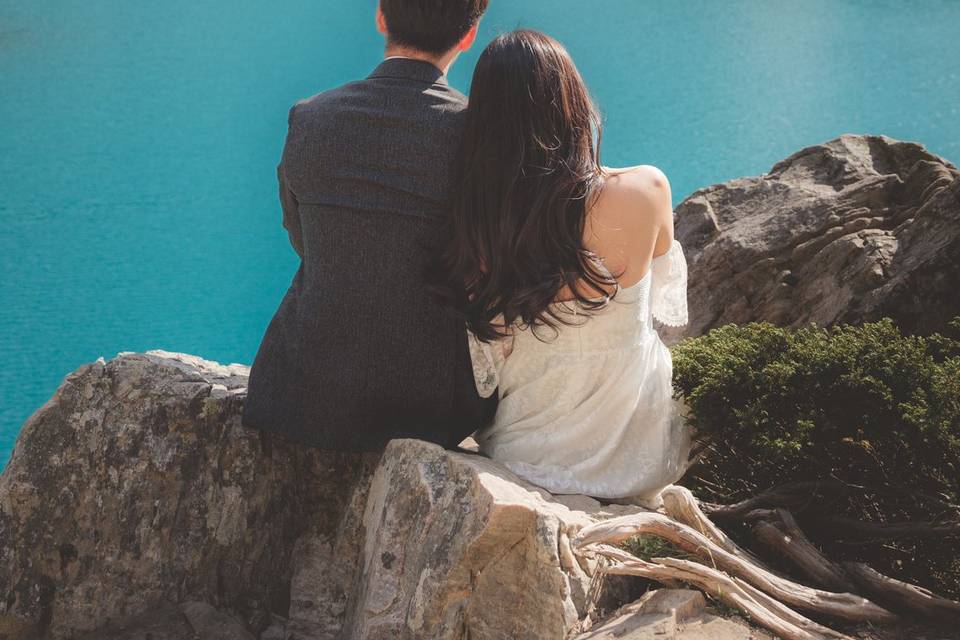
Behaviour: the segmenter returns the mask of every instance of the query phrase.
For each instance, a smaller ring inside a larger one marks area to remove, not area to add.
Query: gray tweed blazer
[[[439,222],[446,216],[451,167],[462,132],[466,96],[450,87],[441,71],[429,63],[408,59],[384,60],[368,77],[297,102],[289,111],[288,132],[278,171],[283,226],[302,261],[279,307],[268,326],[251,369],[242,424],[275,433],[310,446],[340,451],[378,451],[392,438],[412,436],[451,448],[492,418],[497,398],[483,399],[476,392],[463,323],[447,317],[424,289],[423,273],[427,260],[437,249]]]

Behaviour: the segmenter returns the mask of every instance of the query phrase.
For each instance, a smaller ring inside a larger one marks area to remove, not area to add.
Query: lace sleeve
[[[675,238],[668,251],[654,258],[651,265],[652,276],[650,300],[652,315],[665,326],[681,326],[688,323],[687,293],[687,265],[681,244]]]
[[[499,372],[505,361],[507,353],[505,353],[504,340],[497,340],[487,343],[480,340],[467,328],[467,332],[475,384],[478,394],[484,398],[491,397],[499,385]]]

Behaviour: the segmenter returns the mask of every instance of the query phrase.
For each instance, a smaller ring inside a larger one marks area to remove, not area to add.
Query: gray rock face
[[[585,496],[552,496],[484,457],[409,439],[392,440],[382,455],[325,452],[287,443],[240,425],[247,368],[237,365],[226,367],[191,356],[155,351],[91,363],[68,376],[56,393],[23,427],[11,460],[0,480],[0,639],[69,638],[128,640],[198,638],[525,638],[564,637],[600,611],[630,600],[632,579],[598,574],[595,560],[574,559],[568,536],[593,519],[628,513],[637,507],[601,504]]]
[[[0,637],[23,638],[29,633],[63,639],[105,627],[123,627],[129,618],[149,612],[160,603],[200,600],[231,612],[249,628],[258,630],[267,624],[270,612],[289,607],[294,545],[305,535],[333,538],[363,479],[371,476],[377,458],[303,449],[239,426],[247,369],[239,366],[225,367],[190,356],[151,352],[126,355],[84,366],[66,378],[54,396],[26,422],[0,484]],[[350,589],[327,587],[342,600]]]
[[[798,326],[811,321],[823,326],[836,323],[872,321],[886,315],[895,319],[905,331],[927,333],[941,329],[960,309],[960,173],[952,164],[926,151],[921,145],[878,136],[846,136],[807,148],[776,164],[767,174],[735,180],[696,191],[676,208],[676,238],[684,245],[689,267],[690,324],[682,330],[663,330],[669,344],[684,336],[699,335],[721,324],[764,320],[783,326]]]
[[[639,580],[600,574],[595,557],[573,555],[568,539],[587,522],[637,511],[639,507],[601,503],[584,496],[553,496],[482,456],[408,439],[392,440],[381,455],[313,450],[240,426],[248,368],[221,365],[188,355],[154,351],[92,362],[68,376],[54,396],[27,421],[0,481],[0,640],[94,640],[256,638],[260,640],[557,638],[571,637],[592,627],[602,612],[636,599]],[[915,144],[878,137],[845,136],[792,155],[763,176],[736,180],[696,192],[677,208],[677,238],[684,244],[690,266],[691,325],[668,341],[728,322],[766,320],[784,325],[862,321],[889,314],[911,331],[935,331],[960,310],[960,172]],[[680,629],[677,605],[666,614],[653,604],[697,598],[668,593],[624,610],[609,624],[594,627],[590,637],[612,637],[628,629],[639,638],[651,631],[644,615]],[[707,629],[685,624],[690,638]]]
[[[358,594],[359,615],[355,615],[350,637],[370,639],[423,638],[563,638],[593,608],[590,589],[597,565],[575,560],[568,538],[600,511],[599,503],[583,498],[579,510],[568,508],[543,490],[523,482],[484,456],[454,453],[413,440],[395,440],[390,443],[372,481],[363,523],[367,536],[362,555],[363,575]]]

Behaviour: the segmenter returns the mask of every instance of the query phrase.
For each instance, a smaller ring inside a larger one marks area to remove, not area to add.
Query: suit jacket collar
[[[375,68],[368,78],[391,78],[406,79],[431,84],[448,84],[446,76],[439,68],[428,62],[409,58],[393,58],[384,60]]]

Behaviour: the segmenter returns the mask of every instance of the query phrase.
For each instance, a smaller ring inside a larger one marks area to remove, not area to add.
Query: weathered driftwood
[[[731,504],[719,504],[701,501],[700,507],[707,516],[719,519],[751,520],[771,517],[769,511],[779,507],[805,507],[814,496],[827,494],[837,496],[843,493],[848,493],[855,488],[843,483],[834,481],[802,481],[778,486],[747,499]],[[829,531],[831,536],[839,540],[860,540],[869,539],[882,540],[928,538],[949,535],[960,536],[960,520],[876,523],[814,512],[804,517],[809,520],[810,529]],[[932,498],[926,498],[950,509],[957,510],[957,505]]]
[[[618,563],[602,568],[602,572],[624,575],[634,575],[661,582],[672,581],[682,581],[700,588],[704,593],[744,612],[755,622],[787,640],[850,640],[848,636],[812,621],[752,587],[748,583],[707,566],[694,562],[669,558],[653,558],[651,562],[646,562],[618,548],[600,542],[590,548]]]
[[[789,512],[784,509],[778,509],[774,512],[778,520],[774,522],[765,520],[756,523],[752,529],[756,538],[777,552],[781,556],[788,559],[816,584],[824,588],[836,591],[855,592],[856,588],[846,574],[843,568],[825,556],[805,535]]]
[[[913,614],[923,619],[960,622],[960,603],[939,596],[926,589],[885,576],[864,564],[852,562],[837,563],[821,552],[802,530],[791,513],[782,505],[808,506],[812,493],[828,487],[843,491],[833,483],[794,483],[734,505],[705,505],[714,514],[744,522],[754,522],[753,533],[761,541],[787,559],[824,590],[802,585],[765,566],[753,553],[740,547],[704,513],[703,505],[684,487],[673,485],[664,489],[662,508],[601,521],[583,527],[571,541],[572,548],[580,553],[596,552],[617,564],[600,569],[605,573],[636,575],[668,585],[687,583],[751,616],[754,620],[785,639],[844,638],[848,637],[807,618],[790,607],[838,620],[891,624],[901,622],[900,616],[876,603],[885,603],[898,612]],[[834,539],[853,536],[891,538],[955,534],[955,523],[921,523],[873,524],[839,518],[822,517],[808,512],[811,524],[840,523],[849,530],[830,532]],[[655,557],[647,562],[609,543],[616,543],[638,534],[656,535],[702,561]]]
[[[960,621],[960,603],[937,595],[924,588],[901,581],[882,574],[863,563],[851,562],[836,563],[825,556],[809,541],[790,513],[783,509],[776,509],[777,522],[760,521],[754,528],[755,536],[792,561],[810,577],[822,585],[862,593],[879,602],[889,603],[891,607],[926,618],[945,620]]]
[[[727,504],[718,504],[706,502],[701,502],[700,507],[708,516],[719,518],[740,518],[748,512],[758,508],[783,506],[788,507],[800,506],[810,502],[813,497],[818,494],[825,494],[836,495],[849,491],[849,487],[844,483],[835,481],[804,481],[784,484],[737,503]]]
[[[849,621],[893,622],[897,616],[862,597],[849,593],[836,593],[808,587],[774,574],[742,557],[734,554],[689,526],[660,513],[644,512],[605,520],[583,527],[571,542],[575,548],[598,543],[617,543],[637,534],[651,534],[665,539],[681,549],[706,560],[708,564],[740,578],[784,603],[798,608]]]
[[[868,522],[837,516],[813,516],[810,520],[811,527],[819,531],[829,532],[831,536],[841,540],[849,540],[860,541],[868,539],[882,540],[937,538],[950,535],[960,537],[960,521],[933,522],[925,521],[881,523]]]
[[[694,529],[732,554],[757,565],[771,572],[776,573],[753,554],[739,546],[708,518],[699,507],[696,499],[690,490],[680,485],[670,485],[661,492],[664,510],[668,516]]]
[[[863,592],[879,599],[890,601],[892,605],[920,616],[945,621],[960,623],[960,603],[939,596],[924,588],[891,578],[880,573],[863,563],[853,562],[844,562],[841,564]]]

